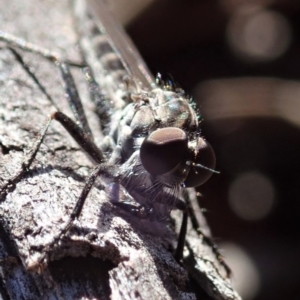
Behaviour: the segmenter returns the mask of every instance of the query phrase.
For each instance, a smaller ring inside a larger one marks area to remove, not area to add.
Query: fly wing
[[[154,79],[152,75],[132,41],[126,33],[122,27],[122,26],[116,19],[106,5],[103,0],[87,0],[88,6],[90,7],[90,11],[94,14],[97,24],[101,29],[101,31],[107,35],[110,44],[118,56],[124,67],[128,73],[137,84],[141,87],[145,89],[150,89],[155,83]]]

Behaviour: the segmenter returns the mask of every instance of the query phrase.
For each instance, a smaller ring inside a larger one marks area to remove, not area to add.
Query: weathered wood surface
[[[79,147],[59,124],[53,122],[33,165],[21,181],[11,190],[0,204],[0,266],[1,270],[0,293],[3,299],[197,299],[239,299],[223,269],[209,247],[190,229],[188,239],[189,248],[185,252],[185,260],[182,267],[172,257],[172,251],[176,244],[176,235],[170,224],[157,224],[130,219],[108,202],[106,194],[96,184],[89,196],[80,218],[65,237],[49,252],[45,253],[45,248],[51,239],[66,222],[87,177],[93,165]],[[0,186],[12,177],[20,168],[23,156],[32,145],[46,119],[55,109],[5,44],[1,42],[0,57],[0,156]],[[57,52],[62,57],[77,61],[81,60],[77,43],[78,38],[75,31],[70,6],[66,1],[15,1],[0,2],[0,29]],[[60,109],[71,116],[64,94],[59,73],[54,65],[36,55],[19,51],[24,60],[46,88]],[[88,101],[84,79],[79,70],[73,69],[74,75],[79,86],[86,111],[97,140],[101,139],[101,135],[97,133],[98,121],[93,113],[93,105]],[[180,223],[181,213],[174,213],[174,224],[178,227]],[[190,280],[189,273],[194,279]]]

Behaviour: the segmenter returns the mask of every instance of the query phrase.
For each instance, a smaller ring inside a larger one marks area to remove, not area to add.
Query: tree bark
[[[172,215],[172,222],[164,224],[131,219],[110,203],[106,194],[100,189],[100,180],[91,191],[79,220],[75,222],[70,231],[51,249],[47,249],[47,245],[67,221],[93,165],[64,129],[54,121],[34,162],[24,177],[11,189],[0,204],[0,244],[1,266],[0,295],[5,299],[194,299],[241,299],[233,289],[224,269],[209,246],[189,227],[183,264],[179,265],[174,259],[172,253],[176,245],[176,233],[173,228],[179,228],[182,213],[176,211]],[[56,110],[6,44],[2,42],[0,52],[0,148],[1,152],[0,173],[0,187],[17,173],[21,166],[22,160],[35,141],[40,130],[50,114]],[[25,39],[31,42],[57,52],[59,56],[78,62],[82,60],[77,44],[77,38],[71,7],[67,1],[25,1],[11,0],[0,3],[1,30]],[[27,65],[54,100],[60,110],[71,116],[58,70],[55,65],[35,54],[25,52],[17,49]],[[103,138],[97,129],[99,124],[93,112],[93,106],[87,96],[87,87],[79,69],[72,70],[75,77],[90,124],[97,141]],[[204,220],[199,210],[198,217]]]

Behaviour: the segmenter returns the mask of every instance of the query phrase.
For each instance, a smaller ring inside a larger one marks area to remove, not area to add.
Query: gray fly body
[[[81,64],[61,59],[52,52],[0,31],[0,39],[12,47],[10,51],[46,97],[57,108],[40,131],[40,135],[21,163],[21,168],[6,182],[0,188],[0,196],[3,201],[29,170],[44,140],[52,120],[58,121],[92,160],[94,167],[85,184],[67,221],[57,234],[53,234],[46,244],[36,246],[34,237],[29,243],[25,238],[26,247],[20,246],[20,252],[28,269],[38,269],[49,260],[51,251],[56,247],[73,226],[75,220],[80,218],[86,200],[96,180],[100,177],[104,184],[99,188],[104,189],[112,205],[138,221],[143,220],[162,222],[168,218],[172,210],[179,209],[183,214],[177,245],[173,255],[178,263],[188,265],[189,272],[211,295],[223,292],[216,292],[218,283],[211,279],[209,288],[203,281],[203,273],[224,280],[223,287],[231,293],[231,286],[227,287],[230,270],[224,262],[215,245],[201,230],[199,218],[195,208],[195,191],[186,189],[199,186],[208,180],[215,171],[215,156],[212,147],[201,135],[200,118],[191,99],[169,78],[163,78],[160,74],[154,79],[132,42],[112,16],[102,0],[75,0],[75,16],[77,20],[80,47],[85,61]],[[23,60],[16,49],[31,52],[55,63],[60,71],[68,101],[76,120],[74,121],[58,109],[51,97]],[[95,141],[83,108],[70,67],[82,67],[89,93],[99,119],[102,138],[98,145]],[[97,242],[101,245],[112,245],[109,240],[104,241],[104,234],[98,232],[91,235],[89,243]],[[198,250],[200,240],[205,245],[208,255]],[[189,216],[191,229],[186,240]],[[212,254],[216,263],[206,259]],[[117,256],[110,252],[112,259],[117,260]],[[35,254],[42,248],[44,253]],[[184,256],[184,250],[190,254]],[[231,299],[240,299],[235,295]],[[221,268],[223,275],[218,274]]]
[[[192,102],[186,96],[183,90],[175,85],[172,79],[163,80],[159,73],[155,81],[131,41],[111,15],[102,1],[89,1],[88,7],[85,1],[79,0],[75,2],[75,14],[78,19],[80,43],[87,65],[92,67],[83,67],[91,99],[94,103],[101,125],[103,136],[100,146],[95,144],[70,68],[75,63],[61,60],[52,52],[21,40],[9,34],[0,32],[0,38],[18,48],[38,54],[54,62],[60,70],[69,103],[77,122],[58,110],[52,114],[40,133],[40,136],[23,162],[21,170],[1,188],[2,199],[6,195],[12,185],[16,185],[30,167],[36,156],[53,119],[59,122],[70,134],[95,163],[95,168],[86,183],[67,224],[54,240],[55,242],[70,229],[75,219],[79,218],[86,199],[97,177],[101,177],[107,184],[107,189],[111,202],[134,217],[159,221],[165,220],[173,209],[183,210],[183,218],[175,256],[178,261],[182,260],[187,224],[187,216],[192,213],[184,199],[185,187],[196,187],[207,181],[214,171],[215,157],[212,146],[200,136],[199,119]],[[33,73],[27,68],[28,74],[38,83],[41,90],[55,106],[53,101]],[[20,55],[12,49],[13,54],[25,66]],[[199,230],[199,224],[194,224],[196,230]],[[127,196],[119,197],[121,193]]]
[[[118,26],[113,25],[114,20],[102,5],[89,1],[95,13],[87,13],[84,2],[78,1],[76,9],[81,39],[80,43],[88,63],[92,67],[94,75],[98,80],[99,88],[105,91],[106,102],[111,104],[109,116],[106,124],[102,124],[110,140],[112,147],[110,155],[120,147],[120,155],[117,159],[120,166],[117,171],[120,183],[133,198],[127,200],[129,211],[140,217],[161,220],[165,219],[173,208],[184,206],[182,199],[182,191],[187,186],[196,186],[201,184],[209,178],[213,171],[214,165],[214,154],[209,144],[200,137],[199,119],[191,101],[186,96],[183,90],[175,86],[172,80],[163,81],[159,74],[155,82],[137,51],[131,42]],[[116,205],[118,200],[112,199]],[[136,202],[142,206],[134,206]]]

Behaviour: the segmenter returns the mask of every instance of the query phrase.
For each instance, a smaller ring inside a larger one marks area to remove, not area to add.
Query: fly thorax
[[[178,93],[174,91],[166,90],[160,88],[152,91],[156,96],[156,106],[152,108],[155,112],[156,117],[161,123],[160,127],[167,127],[188,128],[186,129],[195,128],[198,124],[198,120],[197,115],[191,104],[190,100],[183,95],[182,93]]]

